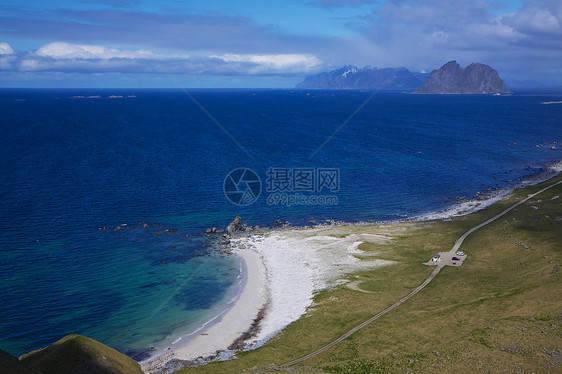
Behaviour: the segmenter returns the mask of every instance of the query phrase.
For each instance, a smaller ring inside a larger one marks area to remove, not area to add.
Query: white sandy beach
[[[347,235],[344,239],[320,234],[323,229],[280,231],[267,235],[259,235],[233,240],[234,253],[243,259],[245,272],[245,284],[237,299],[228,310],[201,330],[194,336],[176,340],[168,349],[140,363],[146,373],[156,372],[172,359],[191,361],[216,355],[217,351],[226,352],[231,344],[249,330],[261,310],[265,308],[265,313],[260,321],[258,332],[245,341],[245,349],[252,349],[262,345],[290,324],[300,318],[312,304],[314,293],[322,289],[347,282],[344,275],[364,267],[377,267],[391,263],[383,260],[361,261],[356,256],[362,254],[358,247],[364,241],[385,243],[389,238],[377,235]]]
[[[349,235],[343,238],[321,235],[323,229],[286,231],[272,234],[267,237],[254,237],[246,240],[258,252],[262,255],[267,272],[268,288],[270,299],[267,312],[260,325],[260,330],[256,337],[249,341],[249,347],[254,348],[263,344],[280,332],[287,326],[301,317],[312,304],[314,294],[320,290],[348,282],[345,275],[362,268],[371,268],[386,265],[392,262],[380,260],[361,261],[355,256],[361,254],[358,245],[365,241],[386,242],[388,238],[376,238],[359,235]]]

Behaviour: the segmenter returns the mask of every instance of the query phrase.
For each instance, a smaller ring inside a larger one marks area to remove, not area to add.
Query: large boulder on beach
[[[233,235],[243,230],[243,226],[241,217],[240,216],[236,216],[234,220],[228,225],[227,229],[227,233],[232,236]]]
[[[89,374],[93,373],[100,374],[143,374],[140,365],[135,361],[129,357],[95,340],[78,335],[68,335],[49,346],[23,355],[20,359],[21,363],[27,367],[41,372],[45,374]]]

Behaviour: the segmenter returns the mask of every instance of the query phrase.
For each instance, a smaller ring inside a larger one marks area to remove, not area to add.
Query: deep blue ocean
[[[510,96],[418,95],[390,92],[259,90],[194,90],[188,93],[178,90],[2,90],[0,99],[0,348],[16,355],[45,346],[70,333],[84,334],[131,355],[149,346],[166,344],[179,334],[203,324],[216,309],[221,307],[239,276],[239,261],[214,251],[214,241],[200,233],[211,227],[224,228],[238,214],[250,225],[270,226],[278,219],[300,225],[332,219],[346,222],[395,220],[446,209],[460,197],[516,185],[523,178],[539,173],[547,163],[562,159],[562,104],[545,105],[541,102],[562,100],[562,91],[520,91]],[[249,205],[234,205],[223,190],[230,171],[248,167],[260,181],[237,173],[230,174],[240,191],[252,192],[240,201]],[[282,203],[296,197],[306,198],[291,206]],[[303,203],[312,196],[322,196],[316,204]],[[325,204],[324,196],[338,199]]]

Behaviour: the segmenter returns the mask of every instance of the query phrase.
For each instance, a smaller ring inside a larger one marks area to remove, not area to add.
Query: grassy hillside
[[[28,353],[21,357],[21,363],[29,367],[40,371],[45,374],[74,374],[85,373],[108,374],[143,374],[139,364],[125,355],[101,343],[89,338],[77,335],[69,335],[45,348]]]
[[[560,269],[562,258],[562,184],[536,197],[468,237],[461,248],[469,256],[461,268],[444,268],[431,284],[406,303],[326,352],[285,371],[308,372],[353,373],[456,372],[460,373],[485,372],[560,372],[562,368],[562,283]],[[183,368],[180,373],[209,373],[270,372],[274,367],[309,353],[323,346],[404,296],[423,281],[432,269],[421,264],[437,252],[448,250],[464,232],[500,212],[526,196],[562,179],[558,177],[540,185],[517,191],[510,197],[480,212],[450,220],[375,226],[355,226],[325,229],[321,235],[343,236],[353,233],[381,234],[394,237],[389,244],[364,243],[359,247],[372,257],[396,261],[394,265],[350,275],[350,280],[361,281],[358,286],[369,293],[355,291],[343,286],[321,292],[315,298],[315,304],[306,315],[258,350],[238,354],[238,359],[194,368]]]

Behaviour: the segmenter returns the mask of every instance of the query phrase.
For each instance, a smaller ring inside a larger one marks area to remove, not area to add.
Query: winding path
[[[344,334],[335,340],[315,351],[309,354],[279,366],[282,368],[291,366],[313,357],[329,349],[369,324],[401,305],[420,291],[430,283],[446,264],[442,263],[438,265],[424,281],[410,293],[395,303]],[[530,194],[524,199],[511,206],[497,215],[478,225],[472,228],[466,232],[457,240],[452,248],[449,252],[452,256],[456,253],[466,238],[472,233],[498,219],[517,207],[526,202],[530,199],[543,192],[562,183],[562,181],[560,181],[544,188],[534,194]]]

